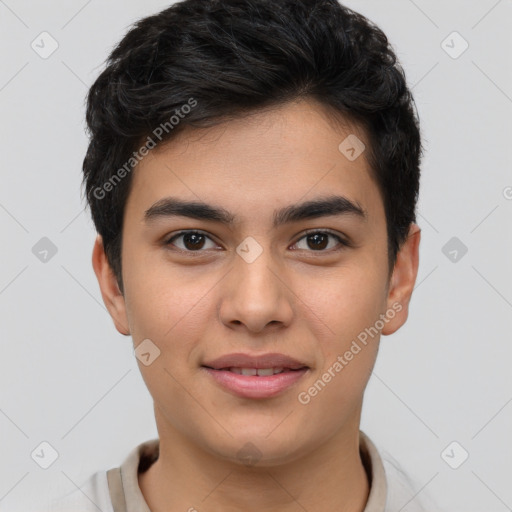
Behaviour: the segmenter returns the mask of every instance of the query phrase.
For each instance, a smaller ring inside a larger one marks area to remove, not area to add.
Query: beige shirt
[[[119,467],[95,473],[81,488],[54,502],[51,512],[96,512],[100,510],[104,512],[151,512],[145,500],[138,483],[138,474],[145,471],[157,460],[159,453],[159,439],[153,439],[140,444],[133,449]],[[367,435],[360,431],[360,455],[370,483],[370,492],[364,512],[397,512],[402,509],[408,512],[425,512],[413,487],[412,483],[394,462],[382,459],[377,449]]]

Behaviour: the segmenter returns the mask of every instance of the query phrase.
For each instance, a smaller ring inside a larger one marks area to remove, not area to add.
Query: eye
[[[210,249],[218,247],[213,241],[213,240],[203,233],[198,231],[183,231],[173,236],[165,242],[165,245],[173,245],[186,252],[199,252],[202,248]],[[174,241],[182,239],[179,243],[174,243]],[[211,242],[210,246],[208,247],[207,239]]]
[[[310,231],[297,242],[295,243],[293,247],[297,246],[298,249],[302,250],[306,250],[310,249],[316,252],[331,252],[324,249],[331,249],[337,245],[342,245],[339,249],[350,246],[350,244],[339,236],[327,231],[316,231]],[[301,243],[303,246],[299,247]],[[306,243],[302,243],[303,240]]]
[[[314,231],[310,231],[296,242],[293,247],[300,250],[310,250],[314,252],[330,252],[329,249],[333,249],[333,247],[340,246],[337,250],[341,250],[342,247],[349,247],[350,243],[339,236],[328,231],[323,231],[318,230]],[[174,246],[185,252],[205,252],[201,249],[216,249],[218,246],[211,238],[204,233],[192,230],[190,231],[182,231],[174,235],[165,242],[165,246]]]

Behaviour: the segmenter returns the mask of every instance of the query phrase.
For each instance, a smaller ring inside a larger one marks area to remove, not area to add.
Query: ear
[[[406,322],[408,315],[409,304],[416,280],[419,263],[419,247],[421,234],[421,230],[417,224],[412,223],[409,230],[408,236],[398,253],[389,286],[387,302],[387,312],[392,310],[396,313],[394,317],[387,322],[382,330],[382,334],[387,335],[394,333]]]
[[[116,328],[122,335],[130,335],[129,325],[126,310],[124,297],[120,290],[116,279],[105,253],[101,235],[98,235],[95,241],[92,257],[92,263],[100,288],[103,300],[114,322]]]

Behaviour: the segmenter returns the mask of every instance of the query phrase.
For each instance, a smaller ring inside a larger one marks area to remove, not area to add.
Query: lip
[[[225,390],[237,396],[245,398],[268,398],[278,395],[296,384],[310,369],[306,364],[290,356],[279,353],[268,353],[259,355],[240,353],[232,353],[204,363],[201,368]],[[238,368],[285,368],[284,372],[268,376],[251,376],[234,373],[228,370],[233,367]]]
[[[286,371],[270,376],[248,376],[234,373],[226,369],[220,369],[218,370],[202,366],[202,370],[210,376],[224,389],[239,397],[256,399],[261,398],[269,398],[278,395],[291,387],[299,381],[310,369],[306,367],[301,369]]]
[[[215,370],[219,370],[232,367],[243,368],[256,368],[256,369],[281,367],[293,370],[297,370],[305,367],[308,368],[306,364],[282,353],[268,353],[259,355],[240,353],[232,353],[204,363],[201,365]]]

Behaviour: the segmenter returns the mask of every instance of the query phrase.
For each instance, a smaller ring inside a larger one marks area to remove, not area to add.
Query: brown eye
[[[329,241],[328,238],[330,236],[323,233],[316,233],[318,234],[309,235],[305,238],[307,238],[307,242],[309,247],[316,250],[319,249],[325,249],[327,246]]]
[[[332,249],[339,245],[342,246],[348,246],[348,244],[340,237],[329,232],[319,231],[314,232],[310,232],[300,239],[295,245],[298,249],[305,250],[310,250],[320,252],[329,252],[324,249]],[[305,241],[305,244],[302,242]],[[299,245],[302,244],[302,247]]]
[[[216,245],[209,237],[202,233],[194,231],[186,231],[179,233],[171,238],[166,242],[166,245],[173,245],[184,251],[192,252],[196,252],[202,249],[207,248],[215,248]],[[208,239],[211,243],[211,247],[207,247],[207,243]],[[177,243],[174,242],[181,239],[181,241]]]

